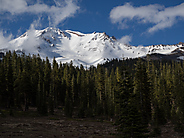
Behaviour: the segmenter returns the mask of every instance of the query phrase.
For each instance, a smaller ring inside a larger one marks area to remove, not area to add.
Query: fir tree
[[[69,74],[69,67],[67,64],[64,69],[64,76],[63,74],[65,83],[66,89],[65,87],[66,92],[65,99],[65,105],[64,109],[65,111],[65,115],[69,117],[72,117],[73,111],[73,103],[71,89],[71,84],[70,75],[72,74]]]
[[[85,111],[87,108],[87,98],[86,100],[87,96],[86,89],[85,84],[86,86],[85,78],[86,80],[85,76],[86,77],[85,71],[83,65],[81,65],[80,70],[81,68],[80,83],[80,90],[79,97],[79,101],[80,105],[79,103],[79,109],[78,116],[82,118],[83,117],[85,117]]]
[[[138,108],[140,112],[142,117],[142,121],[146,124],[148,124],[148,123],[151,119],[151,106],[150,89],[150,85],[148,81],[148,78],[145,65],[141,60],[142,59],[139,59],[136,66],[136,70],[134,82],[134,89],[135,93],[137,96],[137,102]]]
[[[5,73],[4,60],[0,61],[0,102],[1,106],[0,104],[1,107],[6,107],[7,98],[6,89],[6,82]]]
[[[10,108],[12,108],[14,105],[14,91],[13,87],[14,83],[13,74],[12,62],[12,58],[11,51],[10,51],[6,53],[5,66],[5,76],[6,80],[4,81],[6,81],[6,85],[5,85],[8,98],[7,96],[8,105],[6,105]]]
[[[23,97],[22,89],[21,82],[21,72],[19,68],[19,73],[18,73],[16,78],[14,82],[14,86],[15,98],[15,102],[16,106],[20,109],[22,109],[21,106],[22,102],[21,101],[21,97]]]
[[[98,65],[97,67],[96,82],[96,88],[98,99],[98,114],[100,115],[105,114],[105,103],[106,99],[105,92],[105,77],[104,70],[102,66]]]
[[[43,87],[44,91],[44,95],[46,99],[47,104],[46,102],[47,105],[48,103],[49,111],[52,115],[53,114],[54,114],[53,99],[51,92],[52,93],[51,91],[50,93],[51,87],[51,65],[49,61],[48,57],[46,57],[46,61],[44,69],[44,89]]]
[[[137,106],[135,102],[135,97],[133,93],[133,84],[130,76],[126,70],[122,70],[121,77],[122,79],[119,80],[120,86],[119,90],[121,90],[118,92],[119,97],[117,101],[119,102],[120,110],[118,122],[117,122],[119,126],[118,125],[118,129],[120,132],[121,136],[127,138],[142,137],[146,137],[145,133],[147,132],[147,126],[142,123],[142,120],[141,115],[137,108]]]

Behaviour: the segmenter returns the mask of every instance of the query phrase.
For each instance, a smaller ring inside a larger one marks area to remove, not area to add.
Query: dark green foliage
[[[116,118],[119,126],[120,134],[125,137],[143,137],[149,123],[155,128],[159,128],[159,125],[165,124],[168,120],[178,124],[183,125],[184,121],[184,95],[183,91],[184,87],[184,67],[182,62],[166,61],[151,61],[148,57],[147,61],[141,59],[113,60],[103,65],[99,65],[96,67],[91,66],[90,68],[85,69],[82,64],[80,67],[75,67],[72,62],[65,64],[60,63],[59,66],[54,57],[52,64],[49,61],[47,57],[46,60],[42,60],[39,55],[25,56],[27,55],[18,55],[14,52],[7,52],[2,61],[0,61],[0,108],[8,108],[11,114],[17,109],[27,111],[31,107],[36,107],[38,112],[43,115],[54,114],[54,111],[58,108],[64,109],[65,115],[68,117],[78,116],[79,117],[88,117],[99,116],[107,119]],[[154,133],[158,133],[156,129]]]
[[[71,80],[72,79],[71,76],[73,74],[70,74],[69,66],[67,64],[64,69],[63,79],[64,79],[65,88],[66,92],[65,90],[66,95],[65,96],[65,106],[64,111],[65,109],[65,115],[69,117],[72,117],[73,109],[73,97],[72,93]]]
[[[10,108],[14,106],[14,96],[13,81],[14,81],[13,77],[13,73],[12,60],[12,56],[10,51],[6,53],[5,62],[4,61],[5,65],[5,80],[6,84],[5,82],[6,92],[6,96],[7,104],[6,106]]]
[[[45,106],[46,110],[45,108],[46,111],[48,107],[49,110],[49,113],[52,114],[54,114],[54,110],[53,97],[51,83],[51,63],[50,65],[49,61],[47,57],[46,60],[44,67],[44,71],[43,86],[43,90],[44,96],[43,94],[45,101]],[[46,112],[47,114],[47,111]]]
[[[6,105],[6,99],[7,97],[6,93],[6,89],[5,85],[6,87],[5,73],[4,60],[2,61],[0,61],[0,103],[1,101],[0,107],[5,107]]]
[[[133,92],[133,82],[132,82],[130,74],[123,68],[119,73],[119,91],[116,92],[118,93],[117,96],[118,96],[116,102],[119,106],[120,111],[117,123],[119,125],[118,130],[119,130],[122,137],[128,138],[133,137],[131,138],[138,137],[146,137],[145,133],[147,132],[147,126],[142,122],[141,113],[139,112],[137,107],[135,103],[136,99],[136,97],[134,93]]]
[[[80,77],[78,81],[78,83],[80,83],[79,91],[78,95],[79,93],[79,105],[78,116],[81,117],[85,117],[85,109],[87,109],[87,99],[86,94],[87,96],[86,88],[88,87],[85,87],[86,83],[85,85],[86,74],[83,66],[81,65]]]
[[[148,133],[147,126],[143,123],[142,122],[141,114],[138,112],[137,107],[133,104],[129,104],[126,108],[126,112],[124,112],[124,113],[121,117],[119,121],[122,123],[119,125],[119,129],[117,130],[119,130],[122,137],[127,138],[135,138],[142,137],[140,138],[149,137],[144,133]]]
[[[134,81],[134,91],[137,97],[136,102],[137,100],[137,105],[140,113],[141,113],[142,118],[142,122],[146,123],[144,124],[148,124],[148,123],[151,119],[151,103],[150,88],[150,84],[148,80],[148,76],[146,71],[146,67],[144,63],[139,59],[136,65],[136,71]]]
[[[97,66],[96,79],[96,90],[98,99],[97,103],[98,105],[97,109],[97,113],[98,115],[102,115],[105,114],[105,109],[106,111],[105,106],[106,97],[105,92],[105,76],[103,67],[100,65]]]

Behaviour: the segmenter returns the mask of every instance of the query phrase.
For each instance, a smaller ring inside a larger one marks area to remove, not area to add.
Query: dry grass
[[[77,118],[70,119],[63,116],[61,112],[56,115],[42,116],[37,116],[33,114],[35,113],[29,112],[25,113],[15,113],[17,114],[13,116],[15,117],[8,116],[4,117],[0,117],[0,137],[4,138],[11,137],[29,137],[27,138],[38,137],[48,138],[57,137],[64,137],[68,138],[77,137],[88,137],[92,138],[101,137],[111,138],[115,137],[116,132],[115,128],[110,121],[105,121],[101,122],[94,118],[77,119]]]

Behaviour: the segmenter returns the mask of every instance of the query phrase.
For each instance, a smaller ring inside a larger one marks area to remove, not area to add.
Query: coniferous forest
[[[35,107],[38,113],[42,115],[54,114],[57,108],[62,107],[66,117],[73,117],[74,115],[80,118],[89,117],[95,117],[102,116],[106,118],[115,118],[115,123],[122,137],[147,137],[148,127],[150,125],[154,127],[154,131],[159,131],[159,126],[160,126],[170,121],[176,125],[180,130],[183,130],[184,116],[184,64],[180,61],[171,61],[149,60],[149,56],[145,59],[140,59],[113,60],[97,67],[92,66],[88,68],[82,65],[79,67],[73,66],[72,62],[63,64],[63,63],[58,64],[54,57],[53,61],[49,61],[48,58],[42,60],[39,55],[18,55],[14,52],[8,51],[0,62],[0,110],[6,109],[13,113],[16,110],[28,111],[30,107]]]

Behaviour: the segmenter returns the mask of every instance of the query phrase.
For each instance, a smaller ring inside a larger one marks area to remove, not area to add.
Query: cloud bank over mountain
[[[7,36],[3,35],[5,34],[1,29],[0,34],[0,43],[1,49],[8,47],[10,47],[9,41],[12,39],[12,34],[11,34]]]

